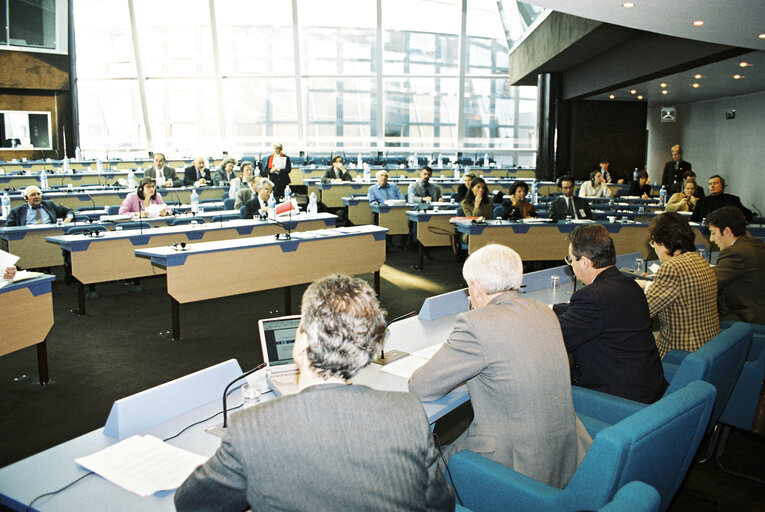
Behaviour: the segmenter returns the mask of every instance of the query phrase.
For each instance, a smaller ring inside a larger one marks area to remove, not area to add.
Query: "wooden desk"
[[[63,235],[66,229],[75,226],[103,226],[103,223],[67,223],[60,226],[53,224],[32,225],[0,228],[0,245],[4,251],[10,252],[20,257],[18,264],[21,268],[30,269],[63,265],[64,261],[61,248],[46,242],[47,237]]]
[[[96,189],[88,193],[76,193],[58,192],[47,190],[43,192],[43,199],[52,201],[57,204],[76,210],[80,207],[97,206],[119,205],[132,190],[122,189]],[[163,198],[168,201],[179,201],[183,203],[190,203],[190,196],[193,188],[182,188],[172,188],[159,191]],[[228,191],[228,187],[196,187],[200,200],[211,198],[222,200],[222,194]],[[11,196],[11,208],[27,204],[20,195]]]
[[[136,256],[135,252],[137,248],[150,248],[171,246],[174,242],[192,244],[248,237],[256,237],[283,233],[285,229],[271,221],[261,220],[244,219],[197,225],[184,225],[155,228],[148,227],[142,230],[107,231],[100,237],[91,237],[83,235],[64,235],[47,237],[47,241],[57,245],[70,254],[72,275],[77,279],[79,314],[86,314],[84,291],[84,285],[117,280],[138,278],[166,273],[163,268],[152,265],[150,260]],[[302,214],[289,219],[280,220],[293,231],[305,231],[335,227],[336,216],[324,213],[313,216]]]
[[[52,304],[52,294],[51,283],[56,277],[51,275],[44,275],[40,277],[12,283],[0,289],[0,351],[1,356],[36,344],[40,384],[45,385],[49,382],[47,357],[46,338],[54,323]]]
[[[101,173],[93,172],[87,172],[72,174],[64,174],[60,173],[52,174],[48,174],[48,186],[66,185],[70,184],[75,188],[84,185],[94,185],[98,184],[106,186],[115,182],[119,179],[127,179],[128,171],[105,171]],[[0,175],[0,188],[10,187],[20,190],[30,185],[40,186],[39,174],[26,174],[22,175]],[[144,172],[135,172],[136,184],[143,176]]]
[[[418,266],[420,270],[424,269],[424,247],[451,246],[454,248],[456,231],[455,227],[449,221],[457,215],[457,210],[442,210],[437,212],[433,211],[407,211],[406,214],[409,221],[415,223],[416,238],[419,243]]]
[[[371,211],[377,215],[377,225],[388,229],[388,235],[405,235],[409,234],[409,224],[406,212],[412,208],[412,205],[402,204],[396,205],[376,204],[370,204]]]
[[[357,226],[345,228],[294,233],[291,240],[275,240],[273,236],[191,244],[188,251],[177,251],[170,247],[136,250],[136,255],[152,259],[151,263],[167,271],[167,288],[171,303],[174,339],[180,339],[179,304],[278,288],[285,288],[285,309],[288,315],[291,310],[290,286],[309,282],[333,273],[345,273],[350,275],[373,272],[375,276],[375,289],[379,295],[379,271],[385,260],[385,236],[388,230],[374,226]],[[219,265],[222,251],[228,265]],[[269,267],[268,277],[264,278],[262,268]]]
[[[343,197],[342,200],[343,204],[348,208],[348,219],[355,225],[368,225],[374,223],[373,213],[369,204],[367,196],[357,196],[353,197]]]

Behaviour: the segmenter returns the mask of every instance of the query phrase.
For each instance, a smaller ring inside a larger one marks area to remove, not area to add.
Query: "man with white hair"
[[[448,339],[432,359],[413,374],[408,388],[423,401],[437,400],[462,383],[466,381],[474,413],[474,419],[465,433],[443,451],[446,458],[462,450],[471,450],[548,485],[562,488],[567,484],[592,441],[574,413],[567,356],[560,327],[555,315],[547,306],[532,299],[520,297],[518,293],[522,280],[522,263],[518,253],[507,247],[492,243],[473,253],[464,264],[463,271],[473,309],[457,316],[453,330]]]
[[[377,184],[371,186],[368,191],[368,199],[370,204],[377,203],[383,203],[387,200],[405,200],[399,189],[396,185],[388,183],[388,172],[385,170],[380,170],[376,172]]]
[[[28,205],[23,205],[12,209],[6,222],[6,226],[21,226],[35,224],[55,224],[60,217],[66,223],[71,222],[74,218],[74,213],[72,209],[63,206],[57,205],[51,201],[43,200],[42,192],[38,186],[30,185],[24,190],[23,197],[26,201]]]

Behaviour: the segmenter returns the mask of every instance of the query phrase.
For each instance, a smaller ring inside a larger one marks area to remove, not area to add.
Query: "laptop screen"
[[[270,366],[277,366],[293,363],[292,352],[298,326],[299,326],[301,317],[298,315],[268,319],[259,320],[259,327],[261,338],[261,345],[267,353],[267,359]]]

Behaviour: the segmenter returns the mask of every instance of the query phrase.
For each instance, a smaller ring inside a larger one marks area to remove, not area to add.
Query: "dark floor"
[[[0,467],[103,426],[113,401],[230,358],[236,358],[245,370],[262,362],[257,332],[257,319],[284,314],[281,291],[263,292],[181,306],[182,341],[169,341],[170,308],[163,277],[140,280],[145,292],[131,294],[124,283],[109,283],[96,286],[103,297],[87,301],[88,315],[80,318],[70,312],[76,308],[75,287],[64,283],[60,273],[53,290],[55,323],[47,341],[51,383],[43,388],[36,384],[36,352],[32,347],[0,358]],[[381,273],[381,298],[389,319],[418,309],[426,297],[462,287],[461,265],[453,262],[450,251],[435,249],[423,272],[411,268],[417,261],[417,253],[392,249]],[[720,505],[708,504],[681,490],[670,511],[765,511],[765,487],[724,475],[711,463],[692,468],[684,488],[705,492],[719,499]],[[765,439],[748,433],[733,432],[724,461],[736,469],[745,470],[765,478]],[[292,294],[293,308],[297,312],[303,287],[296,287]],[[444,432],[465,421],[457,418],[439,426]],[[262,279],[269,278],[265,267]],[[372,275],[363,276],[371,282]]]

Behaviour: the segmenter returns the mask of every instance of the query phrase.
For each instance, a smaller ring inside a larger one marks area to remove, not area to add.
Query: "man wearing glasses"
[[[651,329],[649,309],[643,290],[633,279],[621,273],[615,266],[616,257],[613,241],[602,224],[578,226],[568,237],[570,243],[565,259],[578,279],[587,285],[573,294],[568,304],[556,304],[553,308],[559,319],[567,351],[573,354],[572,383],[599,391],[646,403],[652,403],[661,397],[667,386],[658,352]]]
[[[332,166],[326,170],[322,178],[322,183],[331,182],[337,182],[352,181],[353,178],[344,166],[344,161],[342,156],[338,155],[333,157],[331,161]]]

